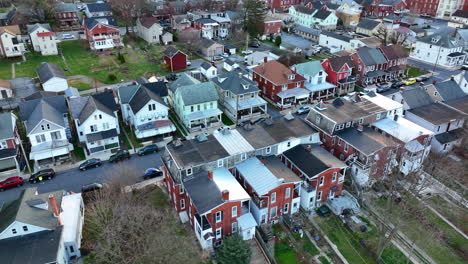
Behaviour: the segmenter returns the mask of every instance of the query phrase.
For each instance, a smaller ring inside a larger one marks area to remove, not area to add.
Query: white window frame
[[[217,161],[217,164],[218,168],[223,166],[224,162],[223,163],[223,159],[221,159]]]
[[[186,168],[186,175],[188,176],[193,174],[193,169],[192,168],[188,168],[187,170]]]
[[[271,153],[271,147],[267,147],[266,149],[266,153],[269,154]]]
[[[241,156],[241,161],[243,161],[247,159],[247,153],[242,153]]]
[[[276,202],[276,192],[273,192],[271,195],[271,202],[272,204]]]
[[[283,214],[288,214],[289,212],[289,203],[285,203],[284,206],[283,210]]]
[[[231,209],[231,216],[233,217],[237,217],[237,206],[233,206]]]
[[[347,153],[348,153],[348,145],[349,144],[345,143],[344,148],[344,152]]]
[[[219,211],[215,213],[215,222],[218,223],[222,221],[222,213],[223,212]]]
[[[221,239],[222,237],[222,228],[217,228],[216,231],[216,239]],[[218,234],[219,232],[219,236]]]
[[[270,210],[270,218],[274,218],[277,217],[277,207],[275,206],[276,207],[272,207]]]
[[[322,198],[322,191],[320,191],[317,193],[317,197],[316,201],[321,202]]]
[[[291,189],[289,186],[287,189],[286,187],[285,194],[285,198],[290,198],[291,194]]]
[[[180,202],[180,207],[181,209],[185,209],[185,199],[181,199]]]
[[[332,182],[335,182],[337,178],[337,172],[333,172],[332,178]]]
[[[324,176],[322,176],[319,181],[319,186],[323,186],[324,184]]]

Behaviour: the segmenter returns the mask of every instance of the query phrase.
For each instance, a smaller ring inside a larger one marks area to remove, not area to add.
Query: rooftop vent
[[[229,127],[221,127],[223,128],[219,128],[218,130],[221,134],[225,135],[229,135],[231,132]]]
[[[197,135],[196,134],[196,138],[198,142],[203,142],[208,140],[207,134],[205,133],[201,133]]]
[[[340,107],[340,106],[344,105],[344,103],[342,99],[341,98],[337,98],[333,101],[333,105],[336,107]]]
[[[285,119],[289,121],[293,120],[294,118],[294,117],[291,113],[290,111],[289,113],[284,116]]]
[[[367,95],[370,97],[376,97],[376,93],[373,91],[369,92]]]
[[[252,125],[249,123],[248,123],[243,126],[244,130],[249,131],[253,130],[254,129]]]

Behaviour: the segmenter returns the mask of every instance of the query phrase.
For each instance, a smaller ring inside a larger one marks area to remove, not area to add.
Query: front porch
[[[405,72],[407,70],[407,66],[405,65],[398,65],[396,66],[390,67],[388,70],[389,74],[387,77],[387,81],[393,81],[393,80],[401,78],[402,79],[406,77]]]
[[[240,122],[248,120],[256,119],[267,116],[267,102],[261,98],[259,97],[255,97],[257,98],[246,99],[248,100],[239,101],[237,105],[238,106],[237,117],[237,121]]]
[[[314,85],[308,84],[305,85],[306,89],[310,91],[310,96],[311,100],[318,100],[316,101],[326,100],[331,98],[335,96],[335,90],[336,86],[333,84],[326,82],[325,82],[318,84]]]
[[[387,81],[389,73],[384,71],[378,70],[376,71],[368,72],[368,73],[364,75],[364,84],[367,85],[375,84],[385,82]]]
[[[337,97],[338,96],[342,96],[355,91],[355,84],[357,80],[356,76],[351,76],[344,79],[338,81],[336,91],[335,89]]]
[[[447,63],[447,66],[451,67],[463,65],[463,64],[465,60],[466,56],[464,53],[460,52],[456,52],[448,54],[446,59]]]
[[[192,132],[198,131],[203,129],[204,128],[208,128],[218,126],[222,124],[221,120],[223,119],[221,117],[222,113],[219,109],[210,109],[212,110],[208,110],[197,112],[191,113],[186,116],[186,122],[184,122],[189,131]]]
[[[89,154],[93,154],[107,150],[115,149],[120,147],[119,138],[118,133],[116,129],[112,129],[110,130],[98,132],[91,134],[87,134],[86,136],[87,140],[86,142],[86,146],[89,152]]]
[[[175,125],[169,120],[158,120],[150,122],[149,122],[136,126],[134,132],[135,132],[135,136],[139,139],[152,137],[160,135],[167,135],[173,133],[176,129]]]
[[[276,104],[281,108],[283,108],[281,109],[293,107],[291,106],[295,105],[308,103],[310,94],[310,91],[306,89],[302,88],[295,88],[287,90],[281,92],[277,94],[278,100]]]
[[[73,144],[69,143],[68,140],[56,140],[52,142],[47,142],[31,147],[31,151],[29,155],[30,160],[34,160],[34,167],[39,169],[53,165],[61,164],[70,160],[71,158],[71,153],[74,149]]]

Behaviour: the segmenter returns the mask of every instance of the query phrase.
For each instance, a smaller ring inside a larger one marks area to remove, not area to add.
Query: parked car
[[[327,217],[331,215],[330,210],[326,205],[323,205],[317,209],[317,212],[320,216]]]
[[[120,161],[126,159],[130,159],[131,157],[130,152],[129,154],[128,150],[121,150],[110,156],[109,161],[110,163]]]
[[[465,64],[461,66],[461,69],[464,70],[468,70],[468,64]]]
[[[224,58],[221,56],[213,56],[212,61],[222,61]]]
[[[258,48],[262,45],[261,44],[258,40],[255,40],[251,41],[249,45],[251,47]]]
[[[379,93],[387,91],[391,89],[391,85],[387,83],[382,84],[378,85],[376,89]]]
[[[241,52],[243,53],[241,54],[248,55],[253,53],[253,51],[251,50],[245,50]]]
[[[308,113],[310,110],[310,106],[309,106],[306,105],[302,106],[296,110],[296,114],[300,115]]]
[[[102,189],[105,186],[101,183],[96,182],[94,183],[87,184],[82,186],[81,191],[83,193],[98,190]]]
[[[226,53],[222,53],[220,56],[224,58],[228,58],[229,56],[230,55]]]
[[[55,175],[55,171],[52,169],[43,169],[45,170],[41,170],[33,174],[29,177],[29,182],[31,183],[35,183],[39,181],[41,180],[38,178],[42,177],[42,180],[48,180],[52,179]]]
[[[144,147],[139,150],[138,150],[137,154],[138,156],[142,156],[144,155],[153,153],[158,151],[159,150],[157,145],[153,144]]]
[[[410,79],[403,81],[404,85],[408,85],[406,86],[411,85],[415,83],[416,83],[416,79]]]
[[[62,38],[63,40],[70,39],[74,39],[74,36],[72,34],[66,33],[64,34],[62,34]]]
[[[14,177],[7,178],[6,180],[0,182],[0,191],[3,191],[10,188],[19,187],[23,185],[24,183],[24,181],[22,177],[18,176],[14,176]]]
[[[431,78],[428,76],[422,75],[424,76],[420,76],[416,78],[416,81],[419,82],[423,82]]]
[[[391,88],[399,88],[404,85],[406,84],[402,81],[398,81],[393,83],[392,82]]]
[[[96,168],[102,165],[102,161],[100,159],[96,158],[92,158],[92,159],[87,160],[81,164],[80,163],[79,169],[83,171],[92,168]]]
[[[144,179],[148,179],[158,177],[163,175],[162,171],[156,168],[148,168],[145,172],[143,176]]]

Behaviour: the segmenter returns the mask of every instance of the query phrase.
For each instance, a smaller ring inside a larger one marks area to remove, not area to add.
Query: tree
[[[377,38],[382,42],[382,44],[386,46],[390,36],[390,32],[389,32],[388,28],[383,25],[381,25],[378,29],[374,35]]]
[[[115,13],[119,17],[124,21],[126,28],[126,32],[129,33],[128,29],[129,25],[133,26],[136,22],[136,20],[142,13],[146,8],[146,0],[111,0],[109,2],[110,6]]]
[[[258,36],[263,34],[264,19],[266,14],[265,9],[264,2],[260,0],[248,0],[245,4],[245,10],[244,23],[246,30],[250,36],[254,38]]]
[[[389,41],[391,44],[404,45],[408,37],[408,34],[400,32],[393,32],[389,37]]]
[[[31,20],[35,20],[41,22],[45,22],[49,19],[55,18],[54,17],[56,4],[56,0],[18,0],[14,2],[17,7],[25,8],[29,9],[31,12],[26,16],[29,16]]]
[[[250,263],[251,253],[252,255],[251,249],[248,243],[242,239],[241,235],[236,234],[229,236],[224,239],[222,244],[216,253],[216,259],[217,263],[222,264],[245,264]]]
[[[278,58],[278,62],[279,62],[289,67],[296,64],[302,63],[306,61],[304,56],[299,55],[291,52],[287,52],[286,54],[282,55]]]
[[[274,40],[275,45],[279,47],[281,45],[282,39],[280,35],[278,35],[277,37],[276,35],[275,42]]]

